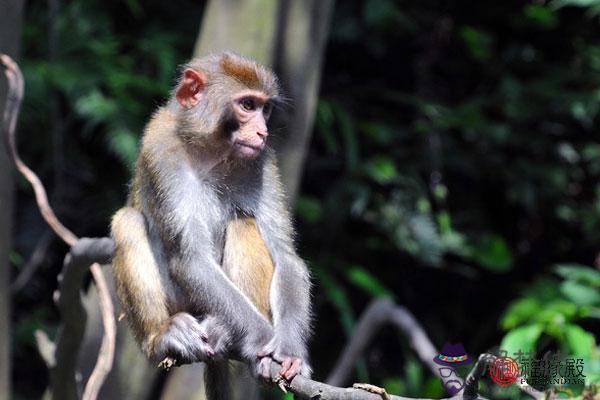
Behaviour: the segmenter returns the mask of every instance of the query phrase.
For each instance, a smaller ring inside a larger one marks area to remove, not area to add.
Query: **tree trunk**
[[[278,19],[277,44],[273,62],[275,69],[283,84],[285,94],[292,99],[292,107],[282,116],[283,136],[275,143],[283,182],[289,199],[293,202],[298,194],[305,160],[311,138],[321,76],[323,55],[328,35],[331,14],[333,7],[333,0],[307,0],[301,1],[281,0]]]
[[[0,194],[0,399],[10,399],[10,306],[9,287],[10,273],[9,254],[11,247],[11,223],[13,195],[12,173],[13,169],[7,157],[7,153],[4,145],[0,145]],[[0,51],[16,59],[19,53],[22,18],[24,4],[24,0],[5,0],[0,3]],[[1,78],[0,83],[0,110],[3,111],[7,88],[5,79]]]

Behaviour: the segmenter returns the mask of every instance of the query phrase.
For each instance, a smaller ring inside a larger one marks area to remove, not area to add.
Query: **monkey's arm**
[[[270,293],[270,300],[274,325],[274,337],[265,350],[272,353],[274,358],[289,357],[299,358],[303,361],[299,371],[305,376],[310,375],[310,368],[307,363],[307,353],[306,344],[310,331],[310,278],[308,270],[304,262],[296,253],[293,242],[293,231],[276,166],[273,161],[268,161],[265,170],[265,177],[263,181],[264,198],[257,214],[257,219],[262,236],[274,262],[275,268]],[[298,369],[296,364],[293,369]]]
[[[190,314],[182,313],[171,315],[171,307],[175,302],[174,288],[168,274],[165,261],[161,257],[161,249],[153,248],[142,213],[131,207],[124,207],[113,216],[111,230],[116,246],[115,254],[113,258],[113,269],[119,299],[126,313],[129,324],[142,349],[151,360],[159,361],[168,356],[176,359],[179,364],[209,360],[216,350],[208,342],[208,335],[215,336]]]
[[[175,157],[162,157],[158,156],[153,157],[153,164],[149,170],[156,191],[162,194],[161,200],[154,205],[149,204],[144,208],[148,210],[150,218],[163,233],[163,241],[172,241],[170,245],[173,249],[169,258],[170,273],[175,282],[183,289],[194,312],[216,316],[222,319],[231,330],[232,340],[244,361],[256,361],[257,352],[273,337],[273,330],[270,324],[245,295],[240,292],[225,275],[218,261],[218,236],[214,232],[214,228],[224,223],[224,208],[213,186],[200,180],[188,164]]]

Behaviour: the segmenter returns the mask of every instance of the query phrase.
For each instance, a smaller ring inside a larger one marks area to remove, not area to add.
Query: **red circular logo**
[[[498,385],[504,387],[509,386],[517,380],[519,373],[518,363],[513,359],[506,356],[502,356],[497,358],[492,364],[489,369],[489,374],[492,380]]]

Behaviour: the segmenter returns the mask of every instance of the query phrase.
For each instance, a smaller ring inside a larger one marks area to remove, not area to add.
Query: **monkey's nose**
[[[265,137],[265,139],[268,135],[269,134],[267,130],[263,131],[257,131],[257,134],[261,137]]]

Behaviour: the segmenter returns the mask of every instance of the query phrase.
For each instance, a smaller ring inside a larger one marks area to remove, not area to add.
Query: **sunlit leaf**
[[[500,349],[505,350],[510,354],[518,353],[518,351],[527,352],[535,350],[536,343],[542,333],[542,329],[541,325],[535,324],[527,325],[513,329],[505,335],[500,344]]]
[[[566,341],[572,354],[577,357],[587,358],[591,357],[593,347],[595,343],[594,336],[579,326],[573,324],[569,324],[564,326],[564,330],[566,337]]]
[[[593,286],[600,288],[600,271],[599,271],[587,266],[578,264],[557,264],[555,268],[555,272],[563,278],[573,280]]]
[[[361,288],[368,293],[376,297],[386,297],[393,298],[393,293],[386,288],[375,276],[365,269],[359,266],[355,266],[350,268],[347,275],[349,280],[356,285]]]
[[[576,304],[582,306],[589,305],[593,305],[600,304],[600,292],[597,288],[593,288],[589,286],[584,285],[577,282],[568,280],[562,283],[560,289],[561,289],[561,293]]]
[[[501,320],[501,324],[502,328],[508,330],[516,327],[524,322],[530,321],[539,311],[541,308],[541,304],[535,299],[530,297],[526,297],[512,302],[504,313],[504,314]]]

